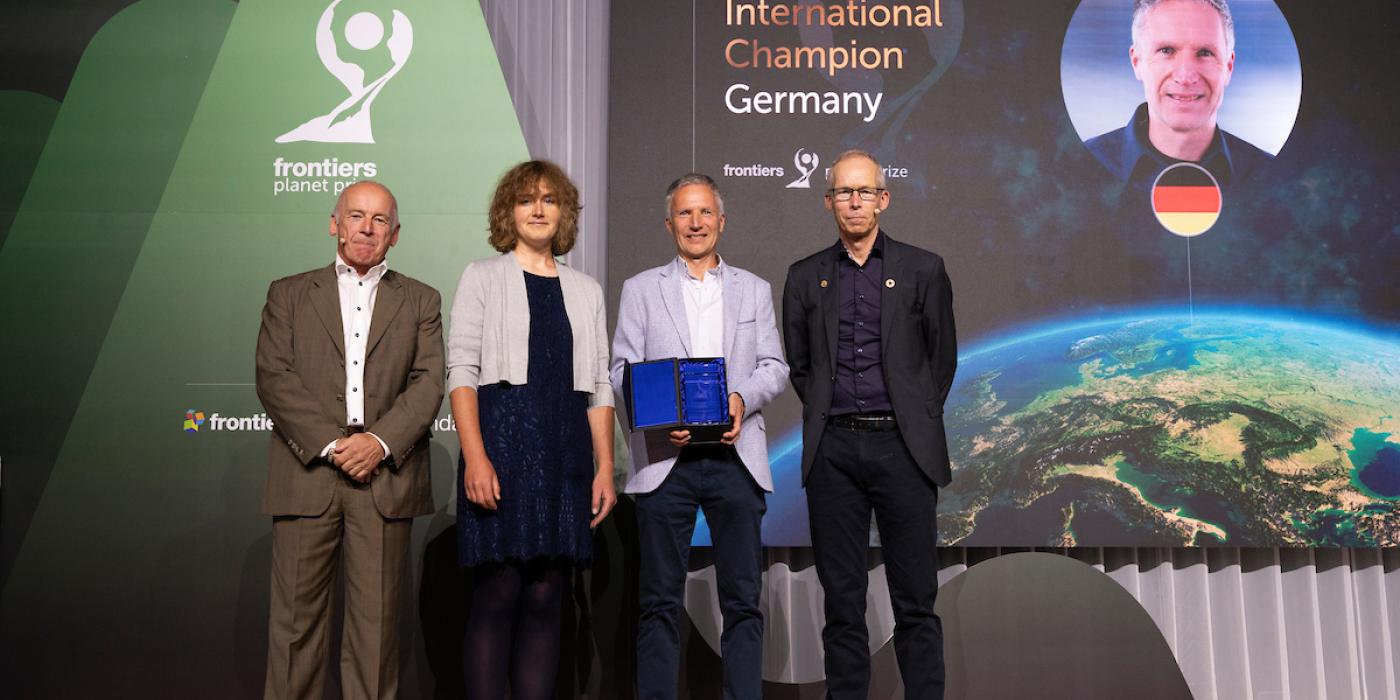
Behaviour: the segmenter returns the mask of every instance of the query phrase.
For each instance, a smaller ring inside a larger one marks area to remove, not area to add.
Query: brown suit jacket
[[[326,511],[341,471],[319,456],[326,444],[345,435],[345,353],[338,289],[333,265],[274,281],[269,289],[256,350],[256,391],[274,426],[267,457],[268,471],[262,505],[264,515],[316,516]],[[381,438],[392,452],[371,483],[375,506],[386,519],[410,517],[434,512],[430,483],[429,427],[440,409],[444,388],[444,360],[439,293],[421,282],[389,270],[380,281],[369,331],[364,376],[366,429]]]

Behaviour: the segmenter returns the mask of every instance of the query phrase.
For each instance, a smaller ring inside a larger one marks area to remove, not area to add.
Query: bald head
[[[372,180],[363,180],[353,183],[342,190],[331,213],[332,219],[338,219],[342,212],[348,197],[358,188],[372,188],[377,190],[387,197],[390,203],[390,219],[392,227],[398,228],[398,217],[396,196],[383,184]]]
[[[337,239],[337,248],[340,259],[363,276],[386,259],[388,249],[396,244],[399,232],[399,225],[396,200],[388,188],[376,182],[362,181],[345,188],[338,197],[336,206],[330,218],[330,235]]]

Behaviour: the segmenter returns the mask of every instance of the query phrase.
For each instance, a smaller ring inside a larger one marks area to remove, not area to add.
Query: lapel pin
[[[887,278],[885,281],[885,286],[888,288],[894,288],[896,284],[894,278]]]
[[[819,285],[821,288],[825,288],[829,285],[828,280],[824,279],[821,279]]]

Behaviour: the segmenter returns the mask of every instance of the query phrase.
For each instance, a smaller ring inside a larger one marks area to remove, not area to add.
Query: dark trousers
[[[866,623],[867,561],[872,507],[879,531],[895,620],[893,640],[907,699],[943,698],[944,678],[942,625],[934,610],[937,585],[936,528],[937,487],[920,471],[905,446],[897,427],[884,431],[859,431],[830,425],[825,429],[805,486],[816,568],[824,590],[826,623],[823,632],[828,694],[834,700],[866,700],[870,679],[870,653]]]
[[[765,496],[729,446],[686,446],[670,473],[657,489],[636,498],[640,549],[640,616],[637,641],[638,697],[644,700],[677,698],[680,654],[679,618],[697,509],[702,507],[711,530],[719,600],[723,618],[721,642],[724,698],[757,699],[762,697],[762,642],[764,621],[759,607],[762,575],[761,521],[766,509]]]

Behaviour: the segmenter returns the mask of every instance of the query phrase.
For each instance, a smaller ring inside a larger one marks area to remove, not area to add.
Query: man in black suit
[[[942,413],[957,363],[951,286],[940,255],[893,240],[880,230],[879,219],[891,202],[882,170],[871,154],[847,150],[831,165],[824,205],[835,214],[838,242],[790,266],[784,292],[783,325],[792,383],[804,405],[802,472],[817,570],[825,595],[824,650],[829,697],[838,700],[867,698],[871,662],[865,620],[869,531],[872,508],[878,525],[895,617],[894,644],[907,698],[942,698],[944,683],[941,622],[933,610],[937,586],[936,515],[937,488],[951,479]]]

